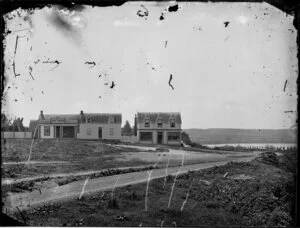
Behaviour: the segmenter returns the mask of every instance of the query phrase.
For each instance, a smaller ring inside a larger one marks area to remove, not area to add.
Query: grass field
[[[27,224],[34,226],[161,226],[195,226],[200,225],[215,226],[219,225],[228,226],[236,225],[249,226],[292,226],[295,218],[294,213],[295,186],[293,178],[293,168],[295,164],[288,162],[295,160],[295,154],[290,155],[286,154],[279,158],[279,162],[272,160],[257,159],[248,163],[236,163],[232,162],[224,166],[184,174],[178,177],[176,181],[170,206],[168,209],[169,198],[174,181],[174,177],[168,175],[165,187],[163,178],[150,181],[148,195],[148,211],[145,211],[145,203],[146,183],[126,187],[116,188],[112,195],[112,191],[84,196],[79,200],[75,200],[59,203],[49,204],[22,212]],[[22,221],[20,214],[16,212],[15,217]]]
[[[145,165],[150,164],[147,162],[134,160],[125,162],[115,160],[115,156],[123,152],[137,152],[140,150],[128,148],[113,147],[104,143],[92,141],[66,140],[34,140],[30,162],[33,162],[28,165],[26,163],[30,153],[30,148],[32,140],[12,139],[6,141],[6,146],[2,141],[2,160],[4,163],[8,162],[4,166],[2,178],[19,178],[45,174],[62,173],[67,173],[91,170],[96,170],[119,167],[127,167],[137,165]]]
[[[29,139],[11,139],[6,141],[6,145],[2,142],[2,151],[3,171],[2,178],[13,178],[17,179],[42,175],[81,172],[124,167],[153,165],[155,164],[159,167],[164,167],[168,161],[170,166],[180,166],[183,158],[182,151],[175,151],[169,159],[169,152],[161,152],[149,151],[138,148],[133,148],[111,145],[97,141],[67,140],[43,140],[39,139],[33,141]],[[196,152],[187,152],[185,154],[185,165],[222,160],[226,160],[226,156],[219,154]],[[33,145],[29,165],[26,164],[29,157],[31,144]]]

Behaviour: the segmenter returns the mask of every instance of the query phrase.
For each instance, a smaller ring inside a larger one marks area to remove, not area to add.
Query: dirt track
[[[72,198],[78,198],[82,191],[85,180],[73,182],[62,186],[53,187],[48,189],[42,189],[41,192],[37,190],[30,192],[23,193],[11,194],[6,198],[4,203],[6,208],[10,211],[14,211],[18,206],[20,210],[21,209],[25,209],[32,206],[35,206],[53,201],[59,201]],[[168,174],[172,175],[176,175],[179,169],[181,174],[190,171],[203,169],[210,168],[210,167],[223,165],[231,161],[241,161],[246,162],[251,160],[257,155],[253,153],[253,157],[243,157],[245,158],[232,157],[232,160],[226,161],[213,162],[191,165],[183,166],[182,168],[178,167],[172,167],[168,169]],[[89,193],[107,190],[112,189],[117,179],[117,176],[110,176],[106,177],[102,177],[88,180],[84,190],[84,195]],[[142,171],[144,172],[139,172],[123,174],[119,175],[119,180],[115,187],[130,185],[147,181],[148,177],[148,171]],[[151,179],[154,179],[164,177],[166,173],[166,169],[154,169],[151,175]]]

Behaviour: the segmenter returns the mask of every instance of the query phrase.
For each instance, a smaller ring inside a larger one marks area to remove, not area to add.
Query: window
[[[108,124],[109,123],[114,123],[114,117],[113,116],[109,116]]]
[[[91,128],[87,128],[87,135],[91,135]]]
[[[44,136],[50,136],[50,126],[44,126]]]
[[[152,141],[152,132],[141,132],[140,135],[140,141]]]
[[[160,118],[158,118],[158,120],[157,124],[158,128],[162,128],[162,119]]]
[[[91,117],[87,117],[87,123],[91,123],[92,121],[91,122]]]
[[[114,129],[112,128],[110,128],[110,135],[114,135]]]
[[[145,127],[150,127],[149,118],[146,118],[145,121]]]
[[[170,127],[175,127],[175,119],[173,118],[171,119],[170,120]]]
[[[180,132],[168,132],[168,141],[179,141],[180,139]]]

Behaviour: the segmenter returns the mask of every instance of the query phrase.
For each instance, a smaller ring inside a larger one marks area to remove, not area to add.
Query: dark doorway
[[[101,139],[102,139],[102,127],[99,127],[98,130],[98,138]]]
[[[157,142],[158,144],[162,144],[163,142],[163,132],[158,132],[157,137]]]
[[[75,138],[75,127],[73,126],[64,126],[63,129],[63,138]]]
[[[61,137],[60,134],[60,128],[61,130],[60,126],[56,126],[56,130],[55,128],[56,134],[56,138],[60,138]]]

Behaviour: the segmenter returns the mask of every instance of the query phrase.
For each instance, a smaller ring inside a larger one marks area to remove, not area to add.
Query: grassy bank
[[[278,158],[275,154],[263,156],[249,163],[236,163],[232,162],[227,165],[181,175],[177,178],[169,208],[168,209],[169,198],[174,181],[174,177],[168,176],[164,186],[164,178],[150,181],[148,192],[148,208],[145,212],[145,203],[146,183],[114,189],[114,192],[101,192],[81,198],[81,200],[76,200],[60,203],[50,204],[23,212],[27,223],[34,226],[162,226],[189,226],[206,225],[211,226],[222,225],[267,226],[271,227],[278,226],[293,226],[295,188],[293,176],[294,164],[286,161],[296,160],[295,154],[291,153]],[[16,213],[16,217],[21,220],[20,214]]]

